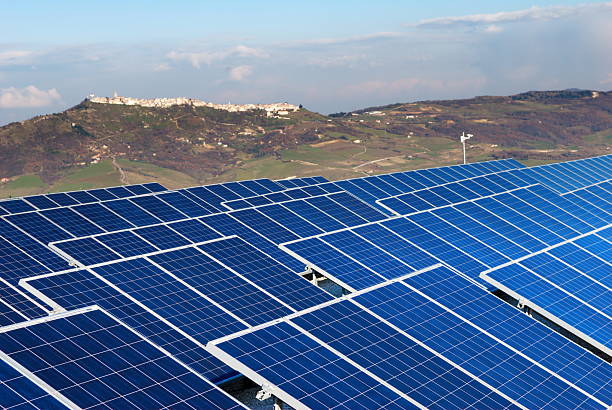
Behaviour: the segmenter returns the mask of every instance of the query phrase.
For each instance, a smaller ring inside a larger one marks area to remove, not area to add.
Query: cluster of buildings
[[[284,103],[258,104],[217,104],[196,99],[180,97],[176,98],[164,98],[144,99],[119,96],[115,93],[113,97],[99,97],[92,94],[87,97],[88,101],[96,103],[140,106],[145,107],[166,108],[177,105],[188,105],[196,107],[206,107],[233,112],[241,112],[255,110],[266,110],[267,116],[282,115],[287,115],[288,113],[298,111],[300,107],[292,104]]]

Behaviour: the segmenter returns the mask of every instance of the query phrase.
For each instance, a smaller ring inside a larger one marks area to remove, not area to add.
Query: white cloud
[[[0,52],[0,66],[14,65],[23,64],[27,58],[31,56],[34,52],[23,50],[9,50]]]
[[[498,25],[493,24],[488,26],[484,29],[485,32],[490,33],[498,33],[503,31],[503,28]]]
[[[170,65],[167,63],[160,63],[153,66],[153,71],[157,72],[168,71],[171,69]]]
[[[268,54],[261,50],[241,45],[225,50],[212,52],[192,52],[172,51],[165,56],[172,61],[187,61],[195,68],[201,68],[202,63],[209,65],[215,62],[224,60],[233,57],[244,57],[267,58]]]
[[[574,6],[559,6],[539,7],[535,6],[528,9],[513,11],[505,11],[487,14],[478,14],[463,16],[458,16],[435,18],[420,21],[416,26],[427,27],[460,26],[493,25],[497,23],[504,23],[522,21],[552,20],[585,12],[612,10],[612,1],[607,3],[587,4],[582,4]]]
[[[242,81],[244,80],[252,74],[252,66],[246,65],[241,65],[230,69],[229,76],[230,79],[234,81]]]
[[[392,32],[379,32],[349,37],[337,38],[324,38],[300,41],[290,43],[283,45],[286,47],[318,45],[330,45],[351,44],[355,44],[373,42],[380,40],[386,40],[404,37],[406,33]]]
[[[58,91],[54,88],[47,90],[41,90],[34,86],[32,85],[22,88],[9,87],[9,88],[0,89],[0,108],[25,108],[42,107],[52,105],[61,101],[61,96]]]

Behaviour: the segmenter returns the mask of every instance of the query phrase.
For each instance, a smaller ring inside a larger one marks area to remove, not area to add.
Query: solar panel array
[[[215,385],[244,374],[293,407],[504,408],[598,408],[612,405],[610,364],[490,293],[497,288],[599,350],[603,358],[610,356],[610,238],[612,156],[607,156],[528,168],[513,160],[501,160],[329,182],[321,176],[280,180],[259,179],[172,190],[155,183],[0,200],[0,327],[0,396],[1,407],[230,407],[239,405]],[[134,356],[133,344],[141,347],[164,372],[153,372],[149,380],[131,379],[143,363],[143,356]],[[337,298],[307,279],[322,275],[340,285],[349,296]],[[118,333],[124,345],[111,344]]]
[[[290,404],[299,403],[312,408],[334,408],[342,406],[366,408],[412,403],[429,408],[515,408],[520,406],[526,408],[605,408],[612,398],[612,370],[609,365],[508,305],[444,267],[438,267],[401,280],[394,281],[279,321],[218,340],[209,345],[209,350],[233,365],[243,373],[282,395],[283,400]],[[481,314],[484,306],[488,309],[486,318]],[[553,353],[547,350],[554,345]]]
[[[242,407],[239,403],[148,341],[98,308],[71,312],[48,319],[26,322],[16,326],[0,329],[0,343],[3,362],[20,370],[25,377],[39,386],[45,388],[51,396],[57,399],[58,404],[51,404],[51,408],[58,407],[60,403],[79,408],[216,408],[221,409]],[[42,396],[28,403],[45,408],[51,397]]]

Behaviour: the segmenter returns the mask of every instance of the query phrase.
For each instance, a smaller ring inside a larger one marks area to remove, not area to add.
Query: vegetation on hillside
[[[3,196],[121,184],[125,178],[129,183],[157,180],[171,187],[254,177],[282,177],[320,174],[332,178],[340,178],[460,162],[462,149],[456,138],[464,130],[476,135],[470,142],[469,155],[472,161],[508,157],[532,162],[564,160],[607,153],[612,141],[612,93],[577,90],[549,92],[530,92],[508,97],[479,97],[463,100],[431,101],[401,103],[326,116],[302,109],[283,118],[267,117],[265,111],[231,112],[204,107],[180,106],[157,108],[100,104],[86,101],[61,113],[46,115],[0,127],[0,178],[4,178],[0,191]]]

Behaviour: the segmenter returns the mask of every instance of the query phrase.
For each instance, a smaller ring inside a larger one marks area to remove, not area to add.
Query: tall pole
[[[466,155],[466,141],[472,137],[473,137],[473,134],[465,134],[465,132],[462,132],[462,135],[460,136],[460,140],[462,144],[463,150],[463,164],[467,164]]]

